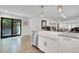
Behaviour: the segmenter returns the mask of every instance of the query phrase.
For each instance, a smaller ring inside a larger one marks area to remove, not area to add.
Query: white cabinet
[[[72,38],[66,37],[59,37],[59,49],[58,49],[61,54],[61,52],[64,53],[64,52],[67,53],[74,53],[72,52],[77,53],[79,53],[79,39]]]
[[[41,32],[41,33],[39,33],[39,35],[38,35],[38,47],[42,51],[47,53],[54,53],[55,52],[57,53],[58,52],[58,53],[79,53],[79,39],[78,38],[76,38],[76,36],[75,36],[75,39],[74,36],[71,35],[72,38],[66,36],[69,36],[72,33],[64,34],[59,32]],[[76,35],[75,32],[74,35]],[[60,34],[62,34],[60,35]],[[68,34],[69,34],[69,35]],[[78,35],[78,34],[77,34]]]
[[[39,49],[43,51],[43,52],[52,53],[57,52],[58,47],[57,49],[58,42],[58,39],[48,38],[50,37],[40,36],[39,34],[38,41],[38,45]]]
[[[38,36],[38,47],[41,51],[46,52],[46,45],[47,41],[44,40],[46,39],[42,38],[44,37]],[[45,44],[45,42],[46,42],[46,43]]]

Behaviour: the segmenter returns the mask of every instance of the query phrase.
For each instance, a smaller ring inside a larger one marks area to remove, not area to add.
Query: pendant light
[[[64,9],[63,5],[58,5],[58,7],[57,8],[59,13],[61,13],[65,10]]]
[[[44,18],[44,6],[41,6],[41,15],[40,15],[43,20]]]
[[[63,16],[64,20],[66,17],[63,13],[64,9],[64,6],[62,5],[58,5],[57,8],[58,12],[62,18]]]

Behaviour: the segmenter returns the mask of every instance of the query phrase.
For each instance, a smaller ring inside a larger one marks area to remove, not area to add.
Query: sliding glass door
[[[6,18],[2,17],[1,20],[1,38],[9,37],[21,35],[21,20],[16,19]]]
[[[20,35],[21,33],[21,22],[18,20],[13,20],[13,35]]]
[[[6,19],[2,18],[1,19],[1,37],[5,37],[10,36],[12,35],[11,31],[12,33],[11,27],[12,29],[12,20],[7,18]]]

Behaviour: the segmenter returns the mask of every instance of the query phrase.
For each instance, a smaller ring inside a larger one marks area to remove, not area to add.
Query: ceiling
[[[13,14],[26,17],[32,18],[36,18],[40,19],[40,15],[41,9],[40,5],[0,5],[0,12],[10,13]],[[57,5],[45,5],[44,9],[45,17],[46,18],[50,20],[62,19],[61,18],[59,15],[57,11]],[[79,5],[64,5],[64,9],[63,13],[67,18],[65,19],[70,19],[79,17]],[[57,19],[57,17],[58,17],[58,18]]]

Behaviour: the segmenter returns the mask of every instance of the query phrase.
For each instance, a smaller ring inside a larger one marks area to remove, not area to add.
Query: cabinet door
[[[59,52],[60,52],[64,53],[62,52],[69,53],[74,53],[72,52],[76,53],[79,52],[79,39],[70,38],[66,37],[60,37],[59,42]]]
[[[41,51],[46,52],[46,45],[47,43],[43,37],[39,36],[38,37],[38,47]]]
[[[58,47],[58,39],[51,38],[53,39],[50,38],[45,40],[47,40],[47,43],[46,52],[51,53],[57,53]]]
[[[58,43],[57,45],[58,41],[57,39],[53,39],[45,37],[39,36],[38,43],[38,45],[39,49],[43,51],[44,52],[50,53],[55,52],[57,52],[57,47]]]

